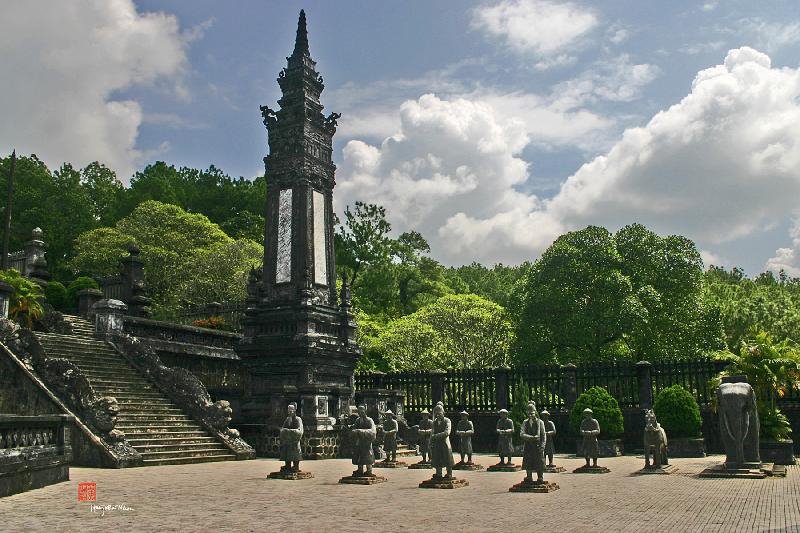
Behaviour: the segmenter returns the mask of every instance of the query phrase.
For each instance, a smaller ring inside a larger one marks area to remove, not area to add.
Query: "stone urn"
[[[622,456],[624,451],[622,439],[598,439],[599,453],[599,457],[613,457]],[[576,439],[576,456],[583,457],[583,439]]]
[[[705,439],[701,437],[699,438],[675,438],[669,437],[667,449],[668,457],[685,458],[706,457]]]
[[[772,463],[782,465],[795,465],[795,459],[793,451],[794,445],[793,440],[777,441],[762,441],[759,442],[759,448],[761,461],[765,463]]]

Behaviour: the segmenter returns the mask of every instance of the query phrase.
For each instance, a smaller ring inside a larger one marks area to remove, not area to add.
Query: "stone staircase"
[[[48,356],[64,358],[74,363],[86,376],[98,395],[116,397],[119,407],[116,429],[124,432],[130,445],[142,455],[144,465],[184,464],[216,461],[235,460],[237,456],[203,427],[188,416],[164,394],[159,391],[151,381],[128,363],[126,359],[109,344],[93,338],[93,328],[91,323],[79,317],[65,315],[65,319],[72,325],[73,335],[36,333]]]

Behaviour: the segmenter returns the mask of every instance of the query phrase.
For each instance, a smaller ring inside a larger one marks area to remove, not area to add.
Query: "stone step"
[[[120,393],[115,396],[119,403],[139,402],[154,401],[158,401],[169,402],[169,400],[162,394],[155,392],[139,392],[137,393]]]
[[[187,450],[167,451],[158,451],[141,453],[143,460],[152,459],[163,459],[186,458],[203,456],[204,457],[210,456],[233,455],[230,450],[220,445],[220,448],[200,448]]]
[[[171,404],[165,405],[148,405],[132,407],[128,404],[118,403],[121,413],[157,414],[170,415],[183,414],[183,411],[179,408]]]
[[[126,398],[117,398],[120,408],[135,410],[158,409],[175,409],[182,412],[177,406],[167,399],[155,398],[148,400],[133,400]]]
[[[143,423],[138,423],[118,422],[115,427],[123,432],[140,433],[145,432],[156,433],[161,432],[166,433],[175,432],[198,431],[207,434],[202,426],[196,423],[176,423],[162,422],[149,424]]]
[[[229,452],[229,450],[219,442],[204,442],[206,441],[194,442],[189,441],[177,444],[149,444],[145,445],[130,443],[136,450],[143,455],[159,452],[186,453],[186,454],[219,450]]]
[[[181,413],[177,414],[142,413],[140,412],[125,412],[119,414],[117,418],[118,423],[132,423],[156,421],[157,422],[190,422],[193,420],[186,415]]]
[[[202,429],[200,430],[162,431],[164,432],[148,431],[125,431],[126,438],[131,439],[145,440],[158,439],[181,439],[204,438],[209,438],[216,440],[212,437],[208,437],[208,433]]]
[[[158,437],[156,433],[152,438],[139,438],[141,437],[131,438],[127,436],[131,434],[126,434],[127,441],[134,447],[145,447],[159,445],[169,445],[192,444],[198,443],[215,444],[219,442],[213,437],[205,436],[175,437],[166,437],[164,438]]]
[[[190,457],[167,459],[143,459],[144,466],[172,465],[189,464],[235,460],[236,456],[232,454],[230,455],[220,455],[196,457]]]

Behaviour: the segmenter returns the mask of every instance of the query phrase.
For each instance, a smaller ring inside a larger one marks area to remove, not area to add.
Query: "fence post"
[[[442,371],[433,371],[430,373],[431,381],[431,395],[433,406],[438,402],[444,402],[444,380],[446,373]]]
[[[568,363],[561,366],[561,393],[565,403],[564,405],[566,411],[570,411],[576,402],[577,400],[577,368],[573,363]]]
[[[647,361],[641,361],[636,363],[639,391],[639,407],[642,409],[651,409],[653,404],[652,387],[652,364]]]
[[[507,367],[499,367],[494,370],[495,378],[495,392],[497,409],[508,409],[509,405],[509,385],[508,378],[510,369]]]
[[[375,371],[371,373],[372,381],[373,388],[380,389],[385,389],[385,379],[386,373],[379,371]]]

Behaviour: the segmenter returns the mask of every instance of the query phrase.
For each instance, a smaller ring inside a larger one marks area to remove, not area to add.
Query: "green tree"
[[[80,235],[75,244],[76,253],[70,264],[73,271],[98,276],[107,276],[117,272],[119,258],[127,254],[127,245],[134,243],[140,247],[144,262],[148,293],[155,301],[153,307],[158,316],[167,318],[177,309],[186,304],[201,304],[216,300],[244,300],[246,274],[253,265],[261,261],[263,250],[261,245],[245,239],[234,241],[204,215],[189,213],[176,206],[153,201],[145,201],[128,216],[120,220],[114,228],[99,228]]]
[[[43,292],[41,286],[29,279],[23,276],[15,269],[0,271],[0,280],[12,286],[14,290],[9,301],[9,317],[13,320],[26,327],[31,328],[34,320],[40,318],[44,313],[44,309],[41,303],[43,296]]]
[[[722,327],[717,310],[702,303],[702,263],[692,242],[682,237],[660,237],[637,224],[623,228],[615,236],[602,228],[592,226],[560,236],[533,266],[518,287],[518,303],[512,307],[520,310],[517,331],[517,351],[523,361],[544,362],[588,361],[606,359],[658,360],[695,357],[701,353],[723,348]]]

